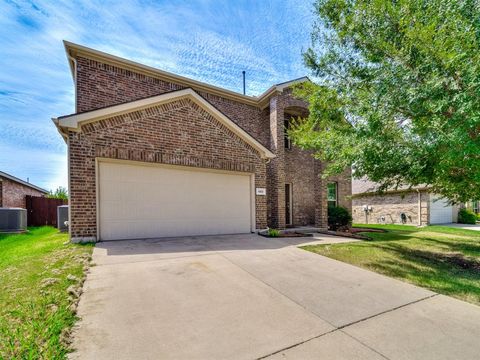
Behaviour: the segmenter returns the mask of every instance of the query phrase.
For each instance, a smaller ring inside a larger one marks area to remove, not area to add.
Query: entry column
[[[284,104],[281,96],[277,94],[270,99],[270,149],[277,156],[272,159],[268,165],[269,185],[270,226],[270,227],[282,229],[286,227],[285,218],[285,164],[284,127]]]

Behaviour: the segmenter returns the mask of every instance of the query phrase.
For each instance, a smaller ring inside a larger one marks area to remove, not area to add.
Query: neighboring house
[[[353,179],[352,184],[352,215],[354,223],[369,224],[385,223],[388,224],[401,224],[420,225],[439,224],[457,222],[458,207],[450,205],[447,200],[440,197],[430,192],[428,187],[422,186],[414,187],[402,186],[395,190],[390,190],[380,193],[378,191],[378,184],[364,179]]]
[[[0,207],[13,207],[26,208],[26,203],[25,196],[28,195],[37,196],[41,196],[46,195],[48,191],[6,173],[0,171]]]
[[[480,214],[480,201],[478,200],[474,200],[476,201],[470,201],[466,203],[465,202],[465,207],[470,210],[477,214],[477,215]]]
[[[310,80],[303,78],[273,86],[258,97],[248,96],[183,77],[71,43],[64,42],[75,85],[77,113],[53,119],[68,145],[69,162],[70,228],[72,241],[87,241],[250,232],[268,227],[278,228],[312,225],[327,228],[327,201],[333,202],[351,209],[351,174],[349,169],[341,176],[327,180],[321,180],[322,164],[311,156],[311,152],[303,151],[292,145],[285,131],[293,117],[307,114],[307,104],[291,96],[291,85]],[[330,196],[327,200],[327,185]]]

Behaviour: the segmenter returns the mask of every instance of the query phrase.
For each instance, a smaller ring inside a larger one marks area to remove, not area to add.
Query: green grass
[[[379,224],[353,224],[352,226],[356,228],[380,229],[389,230],[416,230],[417,228],[416,226],[406,225],[401,225],[387,224],[383,225]]]
[[[417,285],[447,295],[480,305],[480,232],[442,226],[429,226],[421,228],[401,225],[354,225],[358,227],[385,229],[386,233],[360,233],[372,239],[366,241],[351,243],[306,246],[302,248],[310,251],[361,267]]]
[[[64,359],[68,351],[67,336],[69,330],[76,320],[74,308],[77,298],[67,293],[69,286],[79,288],[83,280],[85,271],[91,256],[92,245],[65,244],[68,240],[68,236],[51,227],[30,228],[27,234],[0,234],[0,359]]]

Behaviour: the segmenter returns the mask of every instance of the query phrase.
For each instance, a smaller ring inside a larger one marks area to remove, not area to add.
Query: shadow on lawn
[[[369,238],[364,241],[371,242],[383,242],[398,241],[402,241],[411,240],[414,235],[410,232],[404,234],[399,232],[372,233],[365,232],[363,232],[359,234],[366,236],[367,238]]]
[[[464,271],[469,272],[468,277],[472,279],[472,275],[480,280],[480,260],[466,256],[459,252],[440,252],[423,250],[406,247],[399,244],[385,243],[383,244],[377,244],[377,247],[388,252],[392,252],[403,260],[420,264],[437,270],[450,271],[457,273]],[[396,266],[401,266],[402,268],[409,265],[402,263],[395,263]],[[413,266],[408,270],[415,271],[419,271],[419,269]]]
[[[368,264],[369,267],[381,273],[403,279],[441,293],[454,296],[464,300],[470,298],[468,301],[480,304],[480,260],[470,257],[466,257],[460,253],[443,253],[432,251],[413,249],[397,244],[385,243],[376,245],[383,250],[394,254],[396,260],[382,260]]]
[[[444,246],[452,250],[453,251],[467,253],[471,254],[475,256],[480,256],[480,243],[478,244],[473,243],[474,240],[470,240],[470,243],[466,243],[461,241],[455,242],[451,241],[447,241],[436,239],[428,239],[428,240]]]
[[[423,268],[411,264],[399,263],[393,260],[379,262],[370,265],[378,272],[404,280],[406,280],[410,282],[440,293],[457,297],[464,300],[469,296],[471,302],[480,304],[480,277],[478,272],[461,268],[453,269],[447,269],[443,267],[436,267],[429,264],[427,269]],[[425,265],[423,262],[418,265]],[[412,261],[414,259],[407,259]]]

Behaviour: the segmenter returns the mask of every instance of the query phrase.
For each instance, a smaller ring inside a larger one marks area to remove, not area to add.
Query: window
[[[335,182],[331,183],[328,183],[327,186],[327,196],[328,206],[332,206],[336,207],[337,205],[337,183]]]
[[[284,121],[284,145],[285,149],[290,149],[291,147],[291,140],[288,135],[288,131],[290,128],[290,118],[286,118]]]
[[[478,214],[480,211],[480,201],[473,201],[472,204],[472,208],[473,212],[474,212]]]

